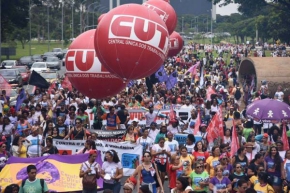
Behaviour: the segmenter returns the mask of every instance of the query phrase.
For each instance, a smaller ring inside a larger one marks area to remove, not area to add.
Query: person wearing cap
[[[257,153],[257,152],[256,148],[255,148],[253,143],[251,142],[247,142],[245,145],[246,151],[246,155],[248,162],[251,162],[254,158]]]
[[[88,160],[82,163],[80,170],[79,177],[82,178],[83,178],[83,191],[81,192],[86,193],[97,193],[97,189],[98,185],[97,184],[96,179],[99,179],[100,175],[101,168],[98,162],[96,162],[97,155],[97,151],[91,149],[88,154],[89,155]],[[89,185],[90,187],[88,188],[87,180],[84,180],[87,176],[91,176],[87,178],[90,179],[89,178],[95,179],[94,182],[95,182],[93,185],[91,181]]]
[[[27,154],[30,158],[39,157],[41,154],[42,146],[41,146],[43,138],[42,139],[42,135],[39,134],[39,126],[33,126],[31,130],[31,134],[25,138],[32,144],[28,147]]]
[[[134,133],[138,135],[139,136],[143,135],[141,134],[142,130],[140,126],[138,125],[139,121],[138,118],[134,118],[132,122],[132,125],[134,129]]]
[[[124,193],[133,193],[133,191],[137,183],[136,179],[132,177],[130,177],[125,183],[123,187],[123,189]]]

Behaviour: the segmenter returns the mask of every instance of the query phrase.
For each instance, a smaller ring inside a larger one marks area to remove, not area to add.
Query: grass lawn
[[[39,43],[36,41],[32,41],[31,44],[31,53],[32,55],[37,54],[44,54],[45,52],[52,51],[53,48],[60,48],[62,47],[61,42],[57,41],[58,42],[51,42],[50,44],[50,48],[48,51],[48,44],[47,42],[43,42]],[[29,46],[28,42],[25,46],[23,50],[22,46],[20,42],[17,42],[16,51],[16,55],[14,56],[10,56],[10,59],[14,59],[17,60],[23,56],[28,56],[29,54]],[[2,54],[1,61],[6,60],[6,56],[3,56]],[[8,47],[8,45],[4,43],[3,45],[2,43],[2,47]],[[68,46],[69,45],[64,45],[64,48],[67,48]]]

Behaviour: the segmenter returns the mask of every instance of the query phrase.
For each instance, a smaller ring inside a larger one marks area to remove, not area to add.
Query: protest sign
[[[88,155],[84,154],[79,155],[69,155],[65,156],[59,155],[53,155],[45,156],[37,158],[26,158],[10,157],[6,165],[2,170],[0,174],[0,185],[3,190],[7,186],[13,183],[16,183],[21,185],[21,181],[28,178],[26,167],[31,164],[35,165],[37,169],[37,174],[35,178],[44,179],[48,186],[50,192],[69,192],[78,191],[82,190],[82,180],[79,176],[80,169],[82,163],[88,160]],[[99,188],[103,188],[103,181],[101,177],[97,182]],[[96,161],[102,166],[102,159],[100,153]]]
[[[91,129],[90,131],[89,129],[90,133],[96,133],[98,135],[98,139],[100,140],[112,142],[118,142],[122,141],[123,136],[126,132],[126,130],[113,130],[115,131],[107,130],[95,130]]]
[[[123,168],[124,176],[130,176],[134,171],[141,161],[142,152],[143,148],[142,145],[139,145],[133,144],[129,142],[121,142],[117,143],[105,141],[97,140],[96,143],[96,147],[101,153],[102,159],[103,161],[105,157],[105,153],[109,150],[114,150],[117,152],[118,156],[121,161]],[[62,140],[54,139],[53,141],[54,145],[59,149],[60,154],[75,154],[80,150],[84,149],[85,140]]]

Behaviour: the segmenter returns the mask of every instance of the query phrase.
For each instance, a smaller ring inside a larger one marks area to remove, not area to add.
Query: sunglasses
[[[227,158],[223,158],[222,160],[227,160]]]
[[[196,169],[203,168],[203,166],[196,166]]]
[[[248,188],[246,187],[241,187],[245,190]]]
[[[76,122],[76,124],[80,124],[82,122]]]
[[[243,168],[239,166],[235,167],[238,169],[239,168]]]

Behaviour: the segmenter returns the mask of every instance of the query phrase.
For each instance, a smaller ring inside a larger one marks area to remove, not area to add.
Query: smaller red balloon
[[[102,14],[101,14],[98,19],[98,22],[99,24],[102,19],[106,14],[106,13]]]
[[[177,17],[176,13],[174,9],[170,4],[163,0],[150,0],[148,1],[143,3],[142,5],[147,7],[150,9],[151,9],[157,13],[167,26],[168,32],[170,34],[175,30],[177,23]]]
[[[170,57],[176,56],[182,49],[183,47],[183,40],[179,33],[178,33],[174,31],[170,36],[170,45],[168,55]]]

